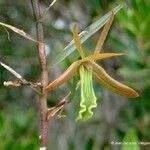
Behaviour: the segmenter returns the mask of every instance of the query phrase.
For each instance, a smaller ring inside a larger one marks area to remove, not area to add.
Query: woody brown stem
[[[37,25],[36,27],[37,31],[37,40],[39,41],[38,45],[38,49],[39,59],[41,70],[41,77],[42,91],[42,95],[39,97],[40,101],[40,149],[45,150],[46,150],[48,139],[48,122],[46,118],[47,110],[47,94],[44,89],[44,87],[46,87],[48,83],[48,73],[46,61],[45,47],[44,40],[43,23],[41,19],[41,15],[39,3],[39,0],[31,0],[32,2],[33,10]]]

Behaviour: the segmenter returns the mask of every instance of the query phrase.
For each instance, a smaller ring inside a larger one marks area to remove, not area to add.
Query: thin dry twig
[[[31,89],[35,91],[37,94],[41,95],[41,93],[36,87],[35,89],[35,84],[33,84],[33,83],[28,81],[25,79],[18,73],[12,68],[4,63],[0,61],[0,65],[4,67],[4,68],[15,76],[18,80],[17,82],[17,80],[11,81],[5,81],[4,84],[6,86],[17,86],[15,87],[20,86],[23,84],[26,85],[29,85]]]
[[[17,78],[21,80],[23,80],[23,77],[13,69],[9,66],[0,61],[0,65],[4,67],[4,68],[10,72]]]
[[[3,27],[7,34],[8,39],[10,42],[10,35],[8,30],[3,26]]]
[[[62,99],[64,100],[62,100],[55,106],[49,109],[48,108],[47,115],[47,121],[51,120],[53,117],[57,115],[59,117],[62,115],[58,114],[64,107],[66,105],[68,97],[71,95],[71,91]]]
[[[39,42],[37,41],[30,35],[22,30],[15,27],[11,25],[4,23],[0,22],[0,26],[2,26],[11,30],[20,35],[29,40],[35,42]]]
[[[57,0],[53,0],[48,7],[47,7],[42,16],[40,19],[41,20],[43,20],[47,14],[50,8],[55,4]]]

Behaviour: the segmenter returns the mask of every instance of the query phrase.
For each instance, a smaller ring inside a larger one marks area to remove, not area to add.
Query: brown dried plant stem
[[[39,3],[39,0],[31,0],[32,2],[33,10],[35,17],[37,25],[36,27],[37,29],[37,40],[39,41],[38,46],[39,59],[41,70],[41,77],[42,91],[42,95],[38,98],[40,98],[40,122],[41,120],[40,129],[40,149],[45,150],[46,150],[48,138],[48,122],[46,118],[47,110],[47,94],[44,90],[44,87],[46,87],[48,83],[48,73],[46,61],[45,47],[44,40],[43,23],[41,19],[41,15]]]

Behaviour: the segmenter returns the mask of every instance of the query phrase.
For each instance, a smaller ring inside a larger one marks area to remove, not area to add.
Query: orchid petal
[[[107,58],[117,56],[125,55],[127,53],[102,53],[100,54],[99,54],[88,56],[84,58],[73,63],[63,74],[48,85],[45,89],[46,91],[50,91],[53,90],[61,85],[65,82],[69,80],[71,78],[78,72],[78,68],[82,63],[87,62],[94,61],[94,60]]]
[[[105,25],[101,33],[98,41],[95,49],[94,54],[98,54],[101,50],[104,43],[108,34],[110,28],[114,19],[114,15],[112,12],[112,15],[108,21]]]
[[[101,54],[97,54],[91,55],[86,57],[81,60],[82,62],[91,61],[95,61],[100,59],[104,59],[116,56],[120,56],[128,54],[126,53],[99,53]]]
[[[61,85],[65,82],[69,80],[71,78],[78,72],[78,68],[81,63],[81,61],[77,61],[75,62],[71,65],[69,67],[62,75],[49,84],[45,87],[45,90],[48,91],[54,90],[56,88]]]
[[[85,57],[84,50],[82,46],[78,32],[78,29],[77,24],[74,24],[72,31],[73,33],[73,38],[77,49],[82,59],[83,58]]]
[[[93,75],[96,80],[105,87],[114,92],[120,95],[130,97],[138,97],[139,95],[136,91],[129,87],[117,81],[108,75],[102,67],[98,65],[94,62],[92,62],[90,63],[92,67],[94,72]]]

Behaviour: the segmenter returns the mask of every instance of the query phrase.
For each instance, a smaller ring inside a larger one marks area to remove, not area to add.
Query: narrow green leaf
[[[39,42],[32,37],[32,36],[27,33],[24,32],[24,31],[17,28],[11,25],[4,23],[0,22],[0,25],[11,30],[20,35],[29,40],[30,40],[34,42]]]
[[[99,19],[86,28],[85,30],[80,33],[81,43],[85,42],[88,38],[98,31],[98,30],[104,26],[107,21],[108,21],[112,14],[112,13],[113,10],[114,15],[115,14],[125,5],[121,4],[115,7],[111,12],[110,10],[109,12]],[[58,54],[53,60],[50,65],[52,66],[57,64],[61,62],[73,52],[74,52],[74,51],[76,48],[73,40],[63,49],[64,50],[59,53]]]
[[[95,93],[94,92],[92,80],[92,68],[86,69],[88,68],[85,68],[82,64],[82,67],[81,65],[79,69],[81,84],[81,95],[80,108],[78,116],[76,119],[76,121],[85,121],[90,118],[92,117],[93,113],[91,109],[96,107],[97,106]]]

